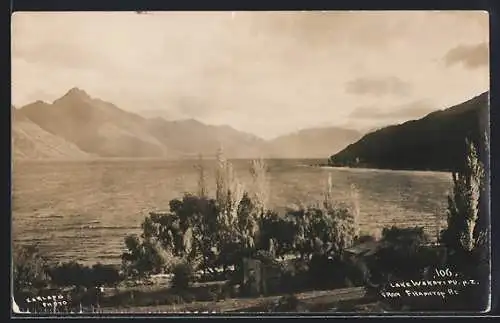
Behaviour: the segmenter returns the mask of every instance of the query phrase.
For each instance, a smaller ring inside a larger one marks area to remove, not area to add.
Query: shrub
[[[295,243],[297,232],[296,224],[292,221],[286,218],[281,217],[276,213],[271,211],[267,211],[264,217],[259,220],[259,238],[257,242],[258,244],[257,248],[259,249],[272,251],[273,255],[279,257],[295,251]]]
[[[99,297],[100,295],[99,291],[95,288],[88,288],[80,286],[76,286],[70,291],[69,295],[71,306],[75,307],[80,305],[85,306],[97,305],[98,301],[100,301]]]
[[[309,263],[308,278],[310,286],[318,289],[337,288],[345,287],[345,280],[348,275],[347,266],[343,259],[337,258],[332,259],[325,255],[317,254],[313,255]]]
[[[390,274],[396,277],[403,278],[414,278],[419,277],[423,269],[421,265],[414,261],[418,259],[423,245],[429,240],[425,234],[423,228],[419,227],[411,228],[402,228],[392,227],[384,229],[382,233],[381,245],[377,251],[375,257],[375,267],[386,275]]]
[[[137,235],[128,235],[125,239],[125,244],[128,251],[122,254],[122,268],[126,277],[140,278],[144,278],[153,273],[159,273],[165,265],[165,259],[162,248],[155,240],[149,239],[145,239],[141,240]],[[146,233],[143,235],[148,236],[154,234],[150,232],[154,230],[149,226],[153,225],[150,219],[148,217],[143,224],[143,228]]]
[[[217,238],[218,230],[217,226],[218,208],[216,201],[205,196],[205,189],[200,188],[204,195],[198,196],[185,194],[182,199],[174,199],[169,202],[170,212],[162,213],[151,212],[144,220],[142,224],[142,236],[128,236],[125,240],[127,251],[122,256],[125,271],[127,276],[143,277],[153,273],[161,272],[173,266],[172,259],[180,259],[191,262],[194,267],[206,267],[213,266],[217,256],[214,249],[217,245]]]
[[[291,295],[287,295],[280,298],[272,310],[274,312],[296,312],[299,308],[300,302],[296,296],[292,294]]]
[[[183,303],[184,301],[182,297],[180,295],[176,294],[166,294],[164,298],[162,303],[163,303],[166,305],[178,305]]]
[[[184,290],[188,288],[191,284],[193,280],[194,276],[193,274],[193,270],[190,264],[186,263],[181,263],[177,265],[176,265],[173,270],[172,287],[175,289],[180,290]]]
[[[218,289],[216,290],[217,296],[217,300],[224,300],[232,297],[232,287],[228,284],[226,283],[222,285],[218,285]]]
[[[344,286],[347,287],[369,285],[369,286],[374,284],[372,273],[369,267],[369,263],[370,259],[366,257],[352,257],[344,260],[345,264],[346,280]]]
[[[115,266],[109,265],[105,265],[98,263],[92,266],[92,280],[94,286],[115,286],[123,279],[120,275],[119,271]]]
[[[177,292],[179,296],[185,304],[186,303],[191,303],[195,301],[196,300],[196,296],[191,292],[187,290],[182,290]]]
[[[86,286],[86,287],[90,286],[90,277],[88,268],[75,261],[59,264],[49,269],[49,274],[53,283],[58,286],[78,286],[76,287]]]
[[[345,249],[349,247],[353,244],[356,232],[354,218],[349,209],[335,206],[329,197],[322,206],[302,208],[289,212],[289,217],[293,219],[296,228],[295,239],[295,249],[300,253],[302,258],[308,258],[313,254],[327,254],[334,257],[341,257]]]
[[[196,301],[207,302],[213,302],[217,301],[218,297],[217,293],[207,287],[201,287],[203,288],[198,288],[194,290],[193,291]]]
[[[229,295],[230,298],[234,298],[239,296],[240,294],[240,281],[242,281],[233,277],[235,276],[232,276],[229,281],[228,281],[224,284],[228,287],[227,288]]]
[[[47,274],[47,262],[36,246],[24,246],[14,245],[13,252],[12,266],[13,266],[12,276],[14,292],[18,292],[27,287],[43,288],[48,282],[49,278]]]
[[[52,283],[58,286],[71,286],[84,287],[107,286],[116,286],[122,279],[117,268],[111,265],[96,264],[91,267],[85,266],[77,262],[74,261],[70,262],[59,264],[48,269],[48,273],[51,279]]]

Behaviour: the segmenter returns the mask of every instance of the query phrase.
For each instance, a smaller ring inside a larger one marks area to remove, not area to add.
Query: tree
[[[53,267],[49,270],[49,274],[53,283],[58,286],[67,286],[86,287],[90,287],[91,283],[89,268],[87,268],[75,261],[59,264]]]
[[[442,233],[441,238],[441,242],[446,245],[452,258],[466,256],[472,253],[482,247],[486,246],[487,228],[482,227],[480,231],[476,226],[480,217],[487,216],[483,212],[481,215],[480,204],[481,194],[484,190],[483,179],[484,181],[484,169],[483,165],[479,159],[475,146],[471,141],[466,140],[467,154],[465,158],[465,166],[462,171],[452,173],[453,185],[452,195],[448,196],[448,227]]]
[[[47,269],[48,265],[46,260],[40,252],[37,246],[21,246],[16,244],[13,248],[12,271],[13,287],[15,292],[19,292],[24,288],[45,286],[48,281]]]
[[[359,226],[360,216],[360,204],[359,206],[360,196],[359,191],[355,184],[351,184],[350,188],[351,206],[351,210],[353,225],[354,236],[357,240],[360,236],[360,230]]]
[[[452,174],[454,184],[452,194],[448,199],[448,228],[442,231],[441,241],[447,248],[447,262],[456,271],[467,277],[482,281],[489,275],[491,269],[489,259],[489,232],[488,209],[489,197],[487,193],[489,179],[485,174],[484,164],[479,159],[478,155],[487,156],[484,150],[479,153],[472,141],[466,140],[467,153],[464,159],[464,167],[458,172]],[[484,309],[487,300],[488,290],[488,284],[482,284],[472,287],[454,302],[457,307],[464,308]]]
[[[296,249],[301,255],[302,258],[308,258],[313,254],[318,254],[340,258],[344,250],[353,244],[355,236],[353,217],[348,209],[336,206],[328,205],[321,207],[313,207],[311,206],[290,212],[288,215],[294,219],[295,227],[295,239],[294,245]]]
[[[393,275],[401,279],[406,278],[414,278],[419,277],[420,273],[425,265],[432,265],[424,262],[425,259],[421,259],[423,247],[429,240],[422,227],[408,228],[399,228],[394,226],[390,228],[383,228],[380,246],[375,255],[376,260],[374,265],[382,276]]]
[[[170,270],[180,261],[189,262],[192,267],[196,269],[201,266],[206,268],[215,264],[218,229],[217,217],[219,212],[217,208],[216,201],[207,197],[187,194],[181,199],[170,200],[170,212],[161,213],[151,212],[149,216],[144,219],[142,226],[143,232],[141,237],[128,237],[126,241],[128,252],[122,256],[129,269],[136,273],[143,272],[158,272],[164,270]]]
[[[280,217],[276,212],[267,211],[265,216],[260,221],[259,225],[260,234],[257,248],[264,250],[273,250],[276,257],[278,257],[295,251],[295,243],[297,232],[297,226],[293,221],[286,218]]]
[[[264,160],[261,157],[260,159],[252,160],[250,171],[253,181],[253,190],[251,198],[254,202],[256,208],[260,215],[265,215],[267,210],[270,194],[270,188],[269,179],[267,175],[267,166]]]
[[[196,168],[198,172],[198,196],[201,197],[206,197],[208,193],[207,185],[206,180],[206,175],[205,168],[203,164],[203,156],[200,154],[198,158],[198,163],[196,166]]]
[[[242,183],[237,178],[232,165],[224,156],[222,149],[217,152],[216,185],[216,200],[218,211],[218,221],[219,239],[223,242],[227,240],[232,240],[235,226],[237,221],[239,205],[243,198],[245,193]]]
[[[189,263],[185,262],[182,262],[173,267],[173,272],[172,287],[177,290],[181,291],[187,289],[191,283],[193,279],[193,269]]]
[[[258,238],[259,230],[259,224],[258,220],[265,205],[265,197],[261,194],[257,194],[261,199],[257,200],[244,190],[243,184],[239,180],[235,173],[232,165],[224,156],[222,150],[219,150],[217,154],[216,183],[216,199],[217,211],[216,238],[218,253],[220,256],[218,262],[224,267],[238,263],[243,253],[256,248],[256,242]],[[262,178],[263,163],[258,164],[261,168],[257,170],[257,163],[253,162],[254,167],[250,171],[254,173],[254,178]]]
[[[288,213],[293,220],[296,226],[295,233],[295,246],[303,258],[308,258],[313,254],[329,256],[340,259],[345,249],[350,247],[354,242],[358,231],[357,226],[357,218],[359,214],[359,208],[356,203],[353,203],[354,207],[344,207],[335,201],[333,197],[333,185],[330,173],[324,194],[323,202],[315,206],[311,206],[301,207]],[[352,195],[357,198],[357,191],[352,187]]]
[[[122,266],[125,276],[130,277],[144,278],[153,273],[158,273],[162,270],[165,260],[162,256],[162,251],[158,244],[153,242],[151,239],[140,240],[138,236],[134,235],[130,235],[125,238],[125,244],[128,251],[122,254]]]
[[[182,201],[171,201],[171,212],[168,216],[170,217],[170,222],[162,221],[160,240],[163,246],[170,250],[174,256],[184,259],[190,262],[193,267],[197,267],[201,265],[207,266],[213,262],[214,254],[214,247],[216,247],[217,223],[218,208],[215,200],[203,196],[185,195]]]
[[[315,218],[321,219],[318,223],[320,230],[326,230],[324,233],[326,241],[330,243],[329,252],[335,257],[340,258],[344,250],[351,246],[359,234],[359,194],[357,189],[353,183],[350,187],[350,192],[351,206],[344,207],[336,202],[333,198],[333,183],[331,173],[329,173],[328,184],[326,189],[324,202],[322,208],[314,212],[321,216]]]
[[[249,194],[245,192],[237,206],[235,217],[231,222],[226,222],[228,217],[218,216],[217,237],[218,261],[217,263],[225,268],[231,265],[238,265],[243,257],[250,254],[254,250],[258,249],[258,240],[260,228],[260,224],[258,220],[258,212]]]
[[[93,286],[116,286],[121,280],[119,272],[115,266],[110,265],[106,265],[99,263],[92,265],[92,280]]]

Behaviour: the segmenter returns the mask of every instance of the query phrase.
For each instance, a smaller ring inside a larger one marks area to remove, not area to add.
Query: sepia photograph
[[[17,316],[161,314],[328,313],[333,314],[487,312],[491,306],[490,188],[489,19],[487,11],[168,11],[76,12],[15,12],[11,18],[12,103],[11,108],[11,290],[12,312]]]

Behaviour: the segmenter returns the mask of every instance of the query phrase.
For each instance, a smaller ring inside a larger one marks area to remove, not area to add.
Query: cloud
[[[181,95],[172,99],[173,104],[172,105],[177,114],[186,118],[204,118],[210,115],[210,110],[215,108],[203,100],[203,98],[192,95]]]
[[[408,95],[411,89],[411,85],[407,82],[403,81],[397,77],[391,76],[392,77],[376,78],[369,78],[363,77],[357,78],[347,83],[345,88],[347,93],[351,94],[362,95],[395,95],[404,96]]]
[[[474,13],[414,11],[398,12],[260,12],[164,12],[150,12],[143,14],[124,12],[17,13],[12,20],[12,101],[18,107],[39,99],[50,102],[64,94],[70,88],[76,86],[97,97],[130,111],[163,110],[169,118],[195,118],[210,124],[224,124],[268,138],[325,123],[336,125],[352,122],[361,127],[371,127],[377,119],[387,124],[389,119],[382,118],[386,113],[395,118],[405,114],[412,118],[419,114],[408,107],[402,112],[396,108],[426,98],[431,98],[436,107],[446,107],[482,92],[489,87],[489,76],[486,69],[447,68],[443,61],[444,52],[461,44],[478,44],[488,40],[487,15]],[[357,118],[355,113],[356,107],[365,107],[365,113]],[[372,118],[361,118],[373,114]]]
[[[312,49],[335,43],[336,44],[342,43],[348,46],[358,46],[368,49],[379,49],[404,36],[408,28],[405,19],[410,16],[415,16],[419,14],[402,12],[396,15],[388,15],[384,12],[364,12],[358,15],[348,11],[307,11],[299,13],[283,11],[285,12],[272,12],[265,14],[251,14],[247,16],[253,29],[265,33],[273,33],[285,38],[290,38]]]
[[[419,118],[435,110],[435,107],[427,100],[418,100],[394,108],[386,109],[374,106],[362,106],[353,110],[349,117],[354,119],[377,120],[386,120],[395,121],[403,119],[410,119]]]
[[[455,47],[448,51],[446,55],[444,56],[444,60],[447,66],[451,66],[457,64],[461,64],[469,69],[473,69],[489,65],[489,47],[487,43],[485,42],[479,44],[471,45],[459,45]]]

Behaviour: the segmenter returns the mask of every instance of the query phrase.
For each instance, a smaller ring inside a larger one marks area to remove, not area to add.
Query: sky
[[[182,119],[193,118],[209,124],[224,124],[268,139],[309,127],[341,126],[363,131],[422,117],[430,112],[448,107],[471,98],[489,89],[489,48],[488,13],[481,11],[329,11],[297,12],[148,12],[139,14],[134,12],[17,12],[12,18],[12,102],[17,108],[40,99],[50,103],[75,86],[84,90],[90,95],[113,103],[122,109],[145,115],[160,115],[168,119]]]

